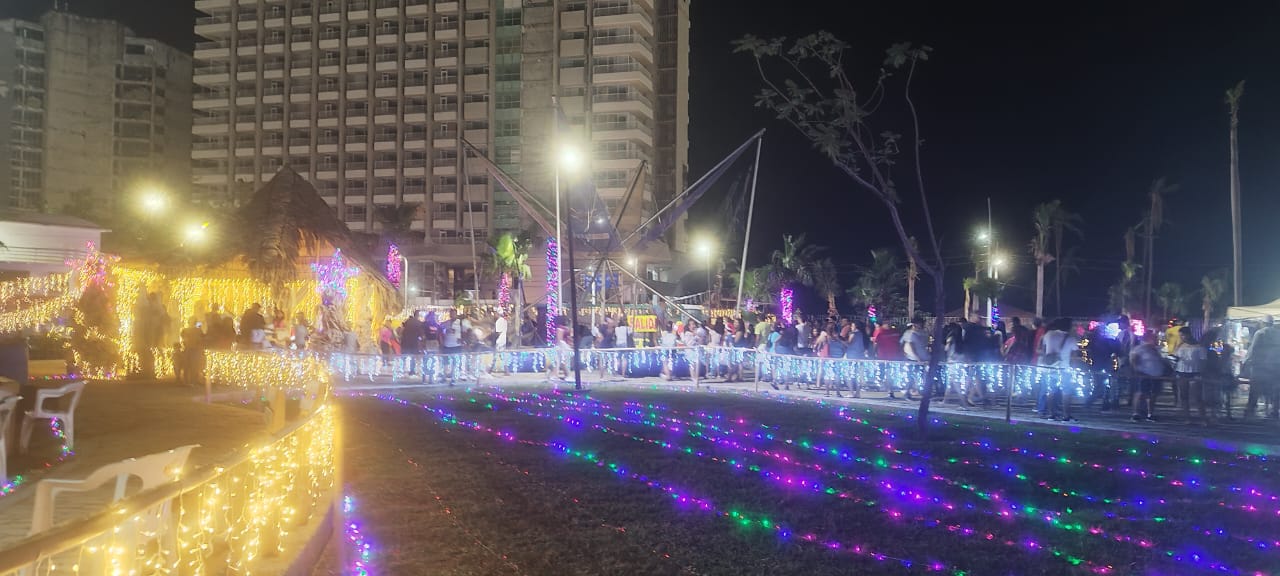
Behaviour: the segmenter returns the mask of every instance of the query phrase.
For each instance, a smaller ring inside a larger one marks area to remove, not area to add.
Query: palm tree
[[[906,272],[899,266],[896,256],[888,249],[872,249],[872,262],[870,266],[860,268],[857,280],[847,293],[854,304],[868,307],[875,306],[880,307],[883,315],[898,313],[904,308],[900,288],[907,280]]]
[[[1122,278],[1119,285],[1120,289],[1118,293],[1119,297],[1119,305],[1120,313],[1128,315],[1129,311],[1128,306],[1130,297],[1132,296],[1132,284],[1134,279],[1141,269],[1141,265],[1135,262],[1130,261],[1126,261],[1122,263]]]
[[[1241,305],[1241,296],[1243,280],[1242,275],[1242,247],[1241,224],[1242,220],[1241,209],[1238,146],[1237,134],[1238,130],[1238,117],[1239,105],[1242,98],[1245,82],[1242,80],[1226,92],[1225,101],[1229,109],[1230,125],[1230,202],[1232,217],[1233,271],[1232,280],[1233,305],[1237,306]]]
[[[374,218],[380,225],[384,243],[390,244],[403,242],[413,234],[412,225],[420,213],[418,203],[402,203],[393,205],[379,205],[375,207]]]
[[[918,266],[913,254],[919,252],[918,245],[914,236],[907,238],[911,247],[907,254],[908,262],[908,269],[906,278],[908,287],[907,298],[907,317],[909,320],[915,318],[915,285],[919,275]]]
[[[965,288],[971,293],[973,299],[977,301],[988,300],[997,301],[1005,286],[997,279],[987,276],[979,276],[965,279]]]
[[[1063,246],[1065,235],[1069,232],[1079,236],[1081,232],[1079,225],[1082,221],[1081,217],[1077,214],[1069,212],[1058,203],[1057,208],[1053,213],[1052,221],[1053,227],[1055,275],[1054,281],[1055,285],[1056,311],[1058,315],[1062,315],[1061,296],[1061,284],[1064,275],[1063,256]]]
[[[1216,273],[1203,276],[1201,280],[1201,292],[1202,300],[1201,305],[1203,313],[1204,327],[1208,328],[1213,311],[1216,309],[1227,290],[1226,281],[1221,274]]]
[[[1062,316],[1060,303],[1061,299],[1058,291],[1060,283],[1065,283],[1070,276],[1080,272],[1078,261],[1076,254],[1076,247],[1071,247],[1060,257],[1055,257],[1054,263],[1055,267],[1055,284],[1049,288],[1053,291],[1055,301],[1059,303],[1055,315]]]
[[[838,312],[836,301],[836,295],[840,290],[838,279],[838,274],[835,266],[830,259],[824,258],[815,264],[813,276],[814,286],[820,293],[826,296],[828,305],[828,315],[835,316]]]
[[[1145,318],[1150,318],[1150,307],[1153,288],[1154,238],[1163,225],[1163,201],[1165,194],[1176,192],[1178,186],[1167,184],[1164,178],[1159,178],[1153,182],[1149,190],[1150,208],[1143,222],[1145,246],[1145,257],[1143,291],[1143,310]]]
[[[771,256],[769,266],[769,287],[771,294],[771,298],[775,298],[782,287],[795,283],[812,286],[814,281],[814,269],[823,248],[807,243],[804,233],[798,236],[784,235],[782,249],[774,251]]]
[[[513,331],[515,335],[514,341],[517,345],[521,345],[518,326],[523,320],[523,280],[531,274],[528,261],[531,238],[528,234],[523,234],[518,237],[509,232],[505,232],[491,239],[489,245],[489,256],[490,266],[494,273],[500,277],[510,278],[513,283],[515,302],[514,306],[517,329]]]
[[[1044,274],[1045,266],[1056,259],[1050,252],[1050,245],[1053,238],[1055,226],[1055,220],[1061,210],[1061,200],[1054,200],[1050,202],[1039,204],[1033,212],[1033,217],[1036,233],[1030,244],[1030,249],[1036,264],[1036,294],[1035,315],[1043,318],[1044,290]]]
[[[1155,295],[1162,312],[1163,318],[1167,320],[1173,317],[1183,314],[1185,310],[1185,294],[1181,285],[1173,282],[1165,282],[1155,291]]]

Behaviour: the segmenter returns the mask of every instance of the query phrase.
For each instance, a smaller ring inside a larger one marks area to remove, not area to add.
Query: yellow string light
[[[180,495],[161,506],[126,515],[121,507],[113,508],[119,517],[111,527],[66,549],[49,552],[33,572],[39,574],[187,574],[205,576],[224,574],[269,574],[265,559],[291,552],[286,548],[291,532],[320,520],[337,498],[335,441],[339,432],[334,406],[323,402],[329,395],[329,375],[322,362],[313,358],[275,354],[211,352],[209,367],[220,375],[237,378],[227,383],[246,389],[312,390],[322,401],[297,427],[260,447],[246,447],[245,456],[229,466],[213,468],[207,480],[187,487]]]

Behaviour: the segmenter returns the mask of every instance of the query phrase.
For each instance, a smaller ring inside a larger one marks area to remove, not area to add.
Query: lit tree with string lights
[[[850,45],[827,32],[818,32],[790,41],[780,38],[764,39],[749,35],[734,42],[735,52],[752,56],[764,87],[757,97],[757,105],[770,110],[807,139],[861,190],[872,195],[884,205],[900,241],[912,262],[933,281],[935,318],[933,340],[940,343],[944,340],[941,319],[945,317],[944,268],[940,243],[934,231],[922,169],[920,122],[910,88],[919,64],[928,60],[931,47],[898,42],[890,47],[873,83],[855,84],[856,73],[849,67],[858,60],[849,54]],[[914,235],[923,240],[924,251],[914,245],[901,211],[907,208],[892,168],[909,162],[913,167],[913,185],[920,201],[912,207],[920,212],[924,233]],[[905,127],[912,135],[907,138],[887,126],[890,122],[879,112],[893,90],[900,95],[911,120]],[[922,433],[927,430],[928,414],[933,385],[925,386],[918,421]],[[940,354],[930,354],[927,382],[938,383]],[[906,159],[900,150],[904,145],[911,151]]]

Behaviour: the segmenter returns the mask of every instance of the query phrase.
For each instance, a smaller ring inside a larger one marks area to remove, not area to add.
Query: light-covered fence
[[[921,387],[926,375],[926,364],[914,362],[780,355],[742,348],[718,347],[683,347],[675,348],[582,349],[580,355],[584,376],[653,377],[666,371],[674,378],[688,378],[700,384],[707,376],[729,373],[733,367],[757,381],[888,392]],[[540,348],[448,354],[429,353],[417,355],[325,354],[332,373],[346,381],[385,378],[401,383],[416,381],[429,382],[474,380],[493,373],[562,374],[571,371],[572,351],[550,348]],[[943,363],[939,387],[949,391],[969,390],[978,385],[986,394],[1025,400],[1047,391],[1059,390],[1070,396],[1087,397],[1095,387],[1110,384],[1110,375],[1081,369],[990,363],[949,363]]]
[[[245,574],[281,574],[305,541],[295,537],[315,532],[339,502],[337,419],[334,407],[325,401],[329,396],[327,377],[312,381],[325,368],[313,358],[261,353],[217,353],[209,355],[210,371],[235,380],[243,388],[302,401],[302,410],[264,445],[244,451],[221,464],[183,473],[178,481],[120,500],[98,515],[47,529],[0,552],[0,575]]]

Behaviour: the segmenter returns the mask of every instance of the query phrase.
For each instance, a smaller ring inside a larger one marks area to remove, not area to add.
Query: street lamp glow
[[[208,221],[201,224],[190,224],[185,231],[185,237],[186,243],[201,243],[206,239],[207,235]]]
[[[996,255],[992,261],[993,266],[997,268],[1004,268],[1007,262],[1006,258],[1002,255]]]
[[[142,191],[141,198],[141,203],[144,210],[149,213],[154,214],[158,214],[164,211],[167,205],[167,198],[165,194],[161,189],[155,187],[151,187]]]
[[[629,256],[626,260],[627,265],[634,270],[637,265],[637,259],[633,256]]]
[[[575,172],[582,167],[582,158],[580,153],[577,148],[569,145],[561,145],[559,149],[557,161],[560,168],[568,172]]]
[[[989,241],[991,237],[989,230],[985,229],[980,229],[977,234],[977,238],[979,241],[984,243]]]
[[[712,251],[712,247],[710,242],[706,240],[701,240],[696,244],[695,249],[699,254],[705,258],[709,258]]]

